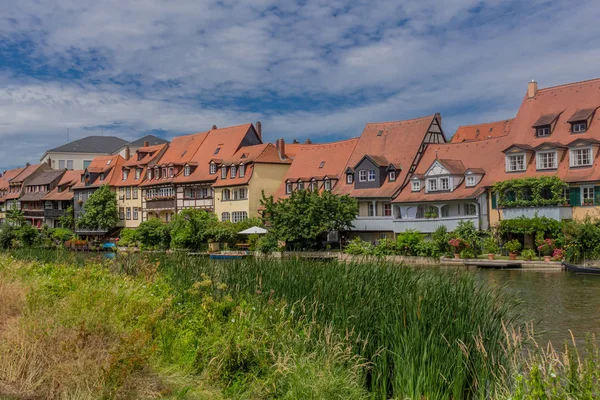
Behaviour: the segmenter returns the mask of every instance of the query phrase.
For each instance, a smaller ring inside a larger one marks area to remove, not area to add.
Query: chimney
[[[131,156],[131,153],[130,148],[131,147],[127,146],[125,148],[125,160],[129,160]]]
[[[262,142],[262,125],[260,121],[257,121],[256,124],[256,131],[259,138]]]
[[[311,140],[309,137],[307,140],[306,138],[305,144],[312,144]]]
[[[47,164],[51,167],[52,166],[51,162],[51,158],[49,157],[47,161]]]
[[[536,94],[538,89],[538,85],[536,81],[534,80],[532,80],[528,85],[528,98],[534,98]]]
[[[30,165],[30,164],[28,161],[26,164],[26,167],[29,167]]]
[[[285,142],[283,138],[279,138],[281,139],[277,139],[276,143],[276,147],[280,157],[282,160],[286,159],[285,148]]]
[[[215,126],[214,124],[211,129],[212,130],[216,130],[217,128],[216,124]]]
[[[293,142],[293,144],[299,144],[299,141],[296,139],[294,139]]]
[[[148,147],[149,146],[149,142],[148,141],[144,141],[144,147]]]
[[[435,115],[437,118],[438,122],[441,127],[442,124],[442,117],[440,113],[435,113]]]

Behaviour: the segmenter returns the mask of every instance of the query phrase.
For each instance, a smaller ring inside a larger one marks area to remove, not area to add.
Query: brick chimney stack
[[[306,138],[305,144],[312,144],[312,142],[310,138],[308,138],[307,140]]]
[[[528,98],[534,98],[538,90],[538,83],[534,80],[532,80],[528,85]]]
[[[256,131],[259,138],[262,142],[262,125],[260,121],[257,121],[256,124]]]
[[[282,160],[286,158],[285,149],[285,142],[283,138],[279,138],[281,139],[277,139],[276,143],[276,147],[280,157]]]
[[[131,147],[127,146],[125,148],[125,160],[129,160],[131,156],[131,153],[130,148]]]
[[[144,141],[144,147],[148,147],[149,146],[149,142],[148,141]]]
[[[217,128],[216,124],[215,126],[214,124],[211,129],[212,130],[216,130]]]

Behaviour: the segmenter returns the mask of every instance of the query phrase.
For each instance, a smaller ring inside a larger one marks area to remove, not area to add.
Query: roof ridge
[[[299,143],[296,145],[307,146],[304,148],[311,149],[312,149],[316,147],[321,147],[331,145],[340,144],[351,141],[357,140],[360,138],[358,137],[353,137],[355,138],[350,138],[337,141],[330,142],[324,143],[313,143],[309,144],[303,143]]]
[[[457,131],[459,128],[472,127],[480,125],[494,124],[502,122],[506,122],[510,121],[515,120],[516,116],[512,118],[499,120],[498,121],[486,122],[479,123],[466,125],[462,125],[458,126]]]
[[[429,146],[440,146],[455,145],[474,144],[488,141],[500,139],[506,137],[510,135],[510,133],[508,133],[498,136],[485,138],[476,140],[468,140],[461,142],[457,142],[435,143],[430,143]]]
[[[439,113],[435,113],[433,114],[419,117],[407,119],[379,122],[368,122],[364,125],[381,124],[386,124],[402,122],[415,121],[421,119],[432,118]]]
[[[572,86],[574,86],[588,83],[596,81],[600,82],[600,77],[596,77],[598,78],[595,78],[579,81],[562,84],[559,85],[546,87],[538,90],[537,92],[545,91]]]

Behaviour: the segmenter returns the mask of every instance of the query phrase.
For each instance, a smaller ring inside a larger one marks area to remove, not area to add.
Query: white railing
[[[394,219],[390,216],[386,217],[357,217],[353,222],[353,227],[352,231],[378,231],[382,232],[386,231],[389,232],[393,231],[393,225]]]
[[[459,222],[464,221],[471,221],[474,225],[476,229],[479,229],[479,216],[458,216],[454,217],[436,218],[412,219],[395,219],[393,225],[395,233],[400,233],[409,230],[415,230],[424,233],[431,233],[444,224],[449,232],[455,230],[458,226]]]
[[[565,219],[572,219],[572,207],[551,206],[549,207],[533,207],[511,208],[502,209],[503,219],[515,219],[521,217],[531,218],[536,217],[545,217],[559,221]]]

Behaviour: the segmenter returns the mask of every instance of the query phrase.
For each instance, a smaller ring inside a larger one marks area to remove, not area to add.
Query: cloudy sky
[[[525,1],[427,0],[382,1],[290,0],[101,0],[0,0],[0,169],[37,161],[46,149],[65,143],[68,129],[71,140],[93,134],[117,135],[130,140],[151,132],[165,138],[209,129],[212,125],[225,126],[261,120],[265,139],[272,141],[279,137],[321,141],[358,136],[366,122],[406,119],[441,112],[446,133],[449,137],[458,126],[513,117],[530,80],[536,78],[541,88],[600,76],[600,5],[598,0]]]

